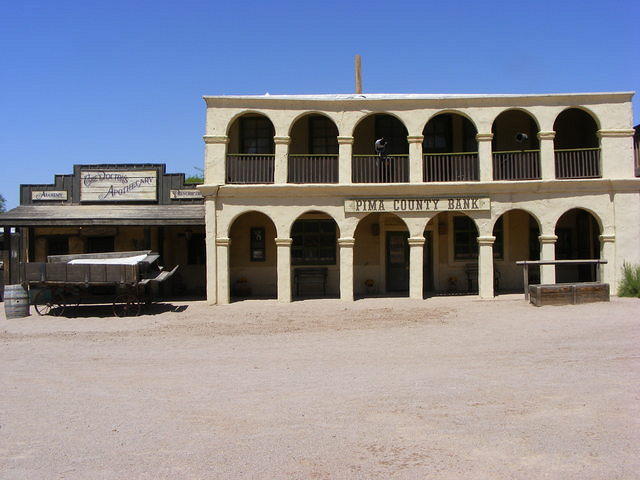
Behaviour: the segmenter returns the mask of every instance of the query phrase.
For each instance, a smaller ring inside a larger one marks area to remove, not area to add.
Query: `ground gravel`
[[[439,297],[418,301],[402,298],[368,299],[346,304],[337,300],[307,300],[283,306],[274,301],[247,301],[213,308],[202,302],[163,304],[139,318],[111,318],[109,308],[83,307],[72,318],[36,317],[8,320],[0,314],[0,479],[17,479],[619,479],[640,479],[640,299],[613,299],[611,303],[535,308],[517,296],[507,295],[488,302],[474,297]]]

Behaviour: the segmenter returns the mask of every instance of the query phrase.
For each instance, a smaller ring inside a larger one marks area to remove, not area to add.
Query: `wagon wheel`
[[[40,290],[34,299],[34,307],[39,315],[50,315],[61,316],[66,308],[66,303],[65,298],[61,293],[56,291]],[[50,291],[50,296],[48,295]]]
[[[116,297],[113,302],[113,310],[115,315],[119,317],[138,316],[140,312],[141,307],[137,297],[131,294],[123,294]]]

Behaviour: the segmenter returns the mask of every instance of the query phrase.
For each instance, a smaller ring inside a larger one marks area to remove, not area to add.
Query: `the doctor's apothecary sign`
[[[137,170],[81,169],[80,174],[80,202],[142,202],[157,201],[158,190],[157,185],[157,170]]]

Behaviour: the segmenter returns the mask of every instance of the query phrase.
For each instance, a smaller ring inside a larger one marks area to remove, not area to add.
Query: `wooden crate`
[[[536,306],[551,305],[566,305],[588,303],[603,301],[609,301],[609,293],[610,289],[609,284],[599,283],[572,283],[566,284],[530,285],[529,288],[530,302]]]

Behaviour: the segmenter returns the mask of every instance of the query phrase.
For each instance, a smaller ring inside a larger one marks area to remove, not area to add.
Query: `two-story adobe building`
[[[420,95],[206,96],[205,184],[199,187],[205,198],[207,259],[207,295],[210,303],[228,303],[232,298],[271,297],[287,302],[306,295],[339,297],[347,301],[361,296],[407,295],[415,299],[435,294],[478,292],[481,298],[492,298],[497,292],[523,289],[523,277],[515,261],[530,259],[607,259],[601,273],[615,293],[623,262],[640,263],[640,185],[634,163],[631,92],[530,95]],[[545,283],[594,280],[594,267],[542,266],[531,280]],[[387,142],[385,153],[377,155],[373,143],[383,137]]]

